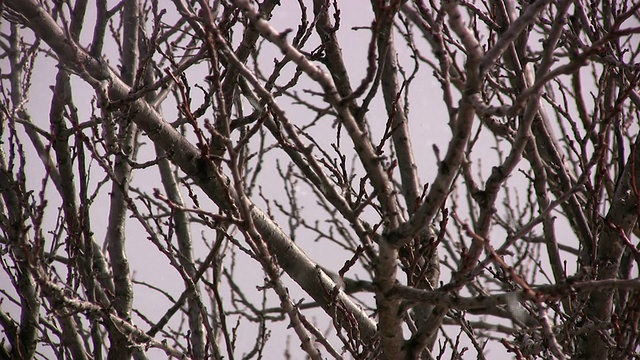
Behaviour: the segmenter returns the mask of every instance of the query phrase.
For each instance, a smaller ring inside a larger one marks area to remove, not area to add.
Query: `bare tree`
[[[639,126],[640,3],[635,1],[497,0],[474,2],[281,0],[66,1],[4,0],[2,6],[0,104],[1,283],[0,292],[1,358],[144,359],[165,356],[183,359],[296,357],[378,359],[482,358],[500,352],[517,358],[638,359],[640,299],[638,228],[640,175]]]

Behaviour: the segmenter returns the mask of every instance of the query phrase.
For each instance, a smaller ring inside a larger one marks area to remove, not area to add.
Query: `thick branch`
[[[169,159],[195,180],[202,190],[222,208],[230,206],[228,195],[235,196],[235,190],[225,175],[210,161],[202,157],[197,149],[158,114],[146,101],[139,99],[130,103],[131,120],[135,122],[145,131],[148,136],[166,152]],[[9,7],[23,15],[27,20],[27,25],[50,46],[65,66],[74,70],[86,81],[99,88],[101,81],[110,83],[109,94],[112,101],[127,98],[131,90],[106,64],[91,57],[82,49],[65,37],[64,33],[44,9],[33,0],[23,1],[11,0],[4,3]],[[311,296],[322,305],[325,310],[331,314],[333,310],[333,300],[327,291],[337,286],[327,275],[316,270],[316,264],[265,214],[256,205],[251,205],[251,215],[257,229],[277,259],[280,266]],[[363,340],[368,343],[376,333],[376,325],[345,293],[340,292],[336,298],[347,310],[356,322]],[[340,323],[347,327],[349,322],[343,318]]]

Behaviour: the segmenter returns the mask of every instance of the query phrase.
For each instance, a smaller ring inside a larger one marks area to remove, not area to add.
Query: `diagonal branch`
[[[359,306],[340,290],[335,300],[324,289],[333,289],[336,285],[325,273],[318,274],[315,263],[261,210],[256,205],[250,204],[250,213],[257,230],[267,243],[271,252],[275,255],[280,266],[312,297],[331,315],[333,301],[339,301],[348,311],[350,318],[337,319],[341,325],[348,326],[354,320],[365,343],[369,343],[376,334],[376,325]],[[131,119],[146,133],[149,138],[166,152],[168,158],[194,180],[208,196],[222,208],[230,206],[229,195],[237,199],[236,191],[229,180],[211,160],[202,157],[199,151],[185,138],[168,123],[145,100],[137,99],[128,104],[132,115]],[[43,7],[34,0],[10,0],[5,2],[8,7],[24,16],[27,25],[52,48],[64,66],[74,71],[84,80],[97,88],[107,82],[110,99],[114,101],[126,98],[132,90],[105,63],[94,58],[68,38]]]

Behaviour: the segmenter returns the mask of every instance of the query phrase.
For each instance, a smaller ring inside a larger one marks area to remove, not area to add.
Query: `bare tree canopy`
[[[453,359],[494,357],[580,359],[640,359],[640,229],[637,224],[640,207],[640,110],[640,3],[633,0],[490,0],[486,1],[314,0],[146,0],[98,1],[0,0],[0,260],[0,359],[224,359],[256,358]]]

